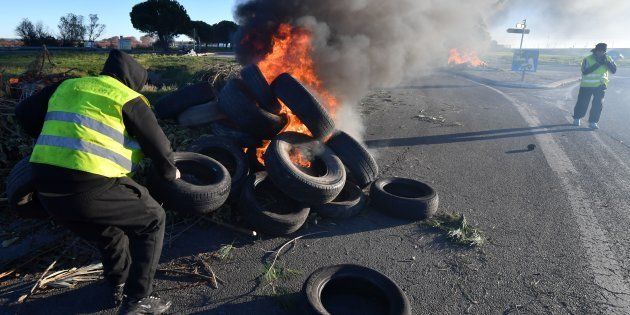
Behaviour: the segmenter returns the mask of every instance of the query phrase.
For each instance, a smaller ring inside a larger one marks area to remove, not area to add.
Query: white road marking
[[[588,196],[580,186],[576,179],[579,173],[567,155],[551,134],[537,134],[535,136],[549,165],[559,178],[568,197],[572,211],[578,225],[580,233],[580,239],[585,250],[592,274],[596,285],[601,288],[600,295],[606,300],[603,304],[607,314],[630,314],[630,284],[623,277],[623,268],[610,246],[611,242],[600,225],[593,211],[597,204]],[[475,82],[499,94],[515,106],[520,114],[531,127],[541,126],[542,125],[533,109],[522,105],[514,98],[495,88],[481,83]]]

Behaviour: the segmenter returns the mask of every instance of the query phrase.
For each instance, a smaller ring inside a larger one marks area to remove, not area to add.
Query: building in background
[[[121,50],[130,50],[133,48],[132,43],[133,43],[131,39],[127,38],[123,38],[123,36],[120,36],[118,43],[118,49]]]

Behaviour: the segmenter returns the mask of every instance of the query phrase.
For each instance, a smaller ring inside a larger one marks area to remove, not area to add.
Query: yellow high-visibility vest
[[[601,66],[591,73],[587,75],[583,75],[582,78],[581,87],[598,87],[603,86],[607,87],[609,82],[609,69],[605,65],[601,65]],[[588,68],[597,63],[594,55],[590,55],[583,60],[582,66]],[[608,61],[613,63],[613,59],[608,55]]]
[[[110,178],[124,177],[131,173],[133,168],[142,158],[142,153],[138,144],[127,132],[123,120],[122,111],[123,105],[139,96],[150,107],[148,100],[113,77],[103,75],[95,77],[89,77],[66,80],[56,90],[49,101],[48,109],[42,131],[38,138],[29,162],[51,165],[99,175]]]

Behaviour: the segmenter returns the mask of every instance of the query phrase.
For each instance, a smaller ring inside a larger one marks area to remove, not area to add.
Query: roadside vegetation
[[[219,58],[211,56],[186,56],[151,54],[132,54],[141,64],[151,71],[158,73],[164,83],[168,85],[180,86],[192,82],[198,77],[202,76],[203,72],[209,67],[219,63],[236,64],[233,59],[225,58]],[[102,69],[103,65],[107,58],[107,53],[91,52],[51,52],[55,73],[63,73],[69,71],[71,75],[79,76],[98,75]],[[35,59],[39,52],[34,52],[30,53],[0,54],[0,74],[5,78],[16,77],[22,74],[26,71],[29,64]]]
[[[561,54],[556,54],[546,53],[541,49],[542,54],[540,55],[539,64],[542,65],[579,65],[584,57],[589,53],[587,52],[582,53],[577,51],[572,51]],[[483,56],[482,59],[492,65],[497,64],[512,64],[513,52],[511,51],[502,51],[500,52],[492,52]],[[616,62],[619,66],[630,66],[630,54],[624,54],[627,58]]]

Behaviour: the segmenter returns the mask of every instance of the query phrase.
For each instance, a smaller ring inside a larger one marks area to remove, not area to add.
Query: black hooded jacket
[[[141,98],[136,98],[125,104],[122,109],[123,121],[128,133],[138,141],[144,154],[152,160],[165,179],[171,179],[175,178],[176,169],[173,162],[171,144],[160,127],[154,114]],[[47,193],[68,194],[81,193],[105,185],[113,183],[114,179],[107,178],[102,176],[54,166],[33,163],[35,181],[38,191]],[[57,88],[59,84],[45,87],[42,91],[19,103],[16,107],[16,119],[24,130],[33,137],[38,137],[42,129],[48,108],[48,102]],[[139,92],[146,83],[148,75],[147,71],[135,60],[129,55],[118,50],[112,50],[105,64],[101,74],[113,77],[132,89]]]

